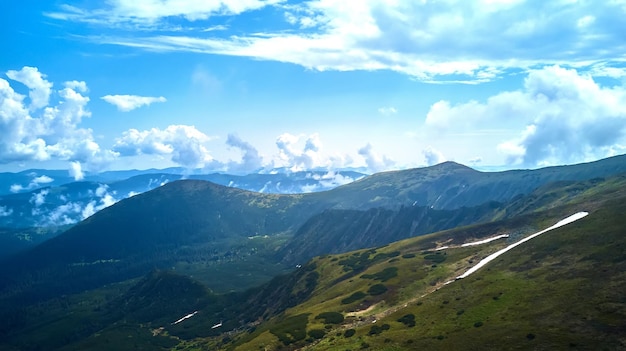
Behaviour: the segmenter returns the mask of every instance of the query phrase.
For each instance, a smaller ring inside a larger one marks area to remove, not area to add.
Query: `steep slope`
[[[342,210],[330,209],[312,217],[302,225],[285,247],[280,250],[279,254],[286,262],[295,263],[306,261],[315,256],[326,254],[334,254],[359,249],[384,245],[394,241],[465,225],[489,221],[493,219],[501,208],[502,204],[492,202],[480,206],[450,210],[437,210],[427,207],[417,206],[403,207],[397,210],[377,208],[362,211],[356,210]]]
[[[260,325],[251,334],[242,334],[231,343],[230,350],[290,349],[329,350],[360,349],[384,350],[411,349],[445,350],[460,349],[500,350],[563,349],[622,349],[626,347],[626,303],[622,292],[626,290],[626,242],[622,217],[626,207],[626,198],[619,197],[593,204],[594,209],[587,217],[539,236],[509,251],[465,279],[453,280],[488,255],[541,229],[546,228],[589,204],[580,202],[507,221],[449,231],[398,242],[385,247],[313,259],[320,273],[319,284],[309,300]],[[501,234],[510,234],[506,238],[479,245],[460,246],[487,237],[495,237]],[[206,340],[205,345],[213,345],[214,341]]]

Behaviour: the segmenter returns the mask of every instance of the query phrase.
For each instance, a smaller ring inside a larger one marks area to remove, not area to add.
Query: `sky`
[[[370,172],[426,166],[449,160],[480,169],[531,168],[585,162],[626,153],[626,1],[526,0],[322,0],[300,1],[276,0],[27,0],[0,2],[0,172],[15,172],[32,168],[65,169],[78,180],[85,173],[108,170],[180,167],[242,174],[281,167],[296,171],[315,168],[336,169],[359,167]]]

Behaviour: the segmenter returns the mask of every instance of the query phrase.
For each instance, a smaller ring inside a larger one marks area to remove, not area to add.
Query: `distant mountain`
[[[364,209],[376,207],[427,206],[437,209],[451,209],[467,206],[476,206],[490,201],[505,202],[517,196],[529,194],[540,186],[557,181],[578,181],[604,177],[626,172],[626,154],[592,162],[566,166],[550,167],[533,170],[518,170],[499,172],[480,172],[453,162],[446,162],[430,167],[378,173],[338,188],[334,193],[339,197],[345,195],[346,200],[339,202],[336,207],[350,209]]]
[[[51,171],[35,170],[18,173],[5,173],[0,176],[13,179],[0,184],[12,184],[18,187],[14,193],[9,193],[8,186],[4,194],[0,193],[0,227],[16,228],[39,227],[52,227],[76,223],[92,215],[96,212],[121,200],[156,188],[172,181],[184,179],[194,179],[205,180],[226,186],[263,193],[294,194],[328,190],[364,177],[364,174],[350,171],[313,171],[289,173],[234,175],[216,173],[184,175],[182,169],[166,169],[177,173],[164,173],[158,170],[106,172],[87,176],[84,181],[75,182],[61,176],[62,171]],[[29,178],[25,181],[17,181],[24,177]],[[39,182],[32,181],[39,178]]]
[[[32,301],[61,294],[66,294],[142,275],[152,268],[176,267],[179,271],[196,276],[217,291],[240,290],[263,282],[293,265],[307,260],[313,256],[380,245],[397,240],[440,230],[523,214],[538,208],[521,203],[530,192],[552,181],[567,178],[598,178],[626,167],[625,157],[621,156],[588,164],[524,171],[484,173],[450,162],[431,167],[378,174],[328,191],[288,195],[256,193],[199,180],[170,181],[170,175],[159,174],[141,175],[107,185],[89,182],[71,183],[63,187],[47,189],[46,199],[56,199],[56,203],[45,199],[36,209],[43,212],[47,205],[54,214],[54,208],[79,203],[81,196],[97,195],[98,202],[92,199],[87,208],[93,215],[59,236],[13,258],[0,268],[0,294],[22,299],[22,291],[33,291]],[[118,193],[133,187],[154,184],[159,188],[125,199],[96,213]],[[13,195],[36,205],[40,192]],[[247,273],[228,274],[232,269]],[[65,190],[76,197],[64,197]],[[517,207],[508,207],[513,200]]]

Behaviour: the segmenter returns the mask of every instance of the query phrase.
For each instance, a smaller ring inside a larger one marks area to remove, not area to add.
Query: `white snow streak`
[[[511,245],[488,256],[463,274],[457,277],[456,279],[461,279],[465,278],[476,271],[495,259],[499,256],[519,245],[532,239],[544,233],[568,224],[583,218],[588,215],[588,212],[579,212],[558,222],[554,225],[548,228],[536,233],[529,236]]]
[[[508,238],[510,236],[507,234],[502,234],[504,235],[500,235],[490,238],[479,241],[468,243],[462,244],[461,247],[473,246],[478,245],[484,244],[498,239],[504,238]]]
[[[187,315],[172,323],[172,325],[178,324],[179,323],[183,321],[192,317],[198,313],[198,311],[196,311],[192,313]]]

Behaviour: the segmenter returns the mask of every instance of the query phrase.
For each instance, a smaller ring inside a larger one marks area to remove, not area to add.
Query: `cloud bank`
[[[587,161],[626,152],[626,89],[620,85],[607,87],[602,86],[589,75],[558,66],[550,66],[530,72],[524,81],[524,87],[519,90],[500,93],[489,98],[484,102],[471,101],[453,106],[448,101],[440,101],[432,105],[425,121],[425,127],[449,133],[461,130],[487,128],[498,125],[519,130],[519,135],[516,139],[504,140],[497,145],[497,150],[506,156],[509,164],[533,167]]]

